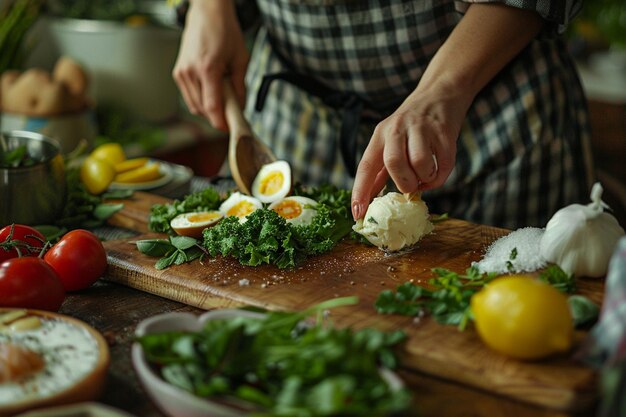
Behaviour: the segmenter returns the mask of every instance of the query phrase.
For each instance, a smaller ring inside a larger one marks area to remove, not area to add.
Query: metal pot
[[[66,201],[66,185],[64,161],[60,151],[60,146],[56,141],[38,133],[14,130],[4,133],[6,150],[10,151],[22,145],[26,145],[28,155],[37,162],[32,166],[18,167],[0,167],[0,226],[16,223],[30,225],[51,224],[60,214]]]

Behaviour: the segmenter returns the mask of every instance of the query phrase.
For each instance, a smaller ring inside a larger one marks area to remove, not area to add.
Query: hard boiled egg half
[[[290,193],[292,184],[291,168],[288,162],[280,160],[262,166],[254,180],[252,186],[251,194],[263,203],[272,203],[285,197]]]
[[[205,228],[211,227],[218,223],[224,216],[220,211],[205,211],[201,212],[183,213],[173,218],[170,223],[171,228],[178,234],[181,235],[191,237],[198,239],[202,237],[202,233]]]
[[[290,196],[282,199],[271,204],[269,208],[285,219],[289,223],[296,225],[310,225],[317,212],[317,202],[311,198],[300,196]]]
[[[234,192],[220,205],[219,210],[225,217],[234,216],[238,217],[241,221],[245,221],[246,217],[256,210],[262,208],[263,204],[257,198],[243,194],[239,192]]]

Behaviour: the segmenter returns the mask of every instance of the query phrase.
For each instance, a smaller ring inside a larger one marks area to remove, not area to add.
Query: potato
[[[42,88],[38,97],[36,104],[32,110],[32,114],[38,116],[54,116],[63,113],[65,109],[65,102],[69,96],[69,92],[65,84],[59,83],[49,83]]]
[[[5,109],[6,104],[5,102],[6,92],[11,88],[15,81],[20,75],[20,72],[16,70],[11,70],[3,72],[0,78],[0,110]]]
[[[56,64],[53,71],[53,80],[66,84],[71,93],[76,96],[85,96],[87,93],[88,79],[86,74],[82,67],[75,61],[69,57],[63,56],[57,60]]]
[[[3,109],[8,112],[30,115],[33,114],[33,111],[38,105],[40,90],[50,83],[50,75],[44,70],[34,68],[26,71],[16,79],[8,89],[3,94]]]

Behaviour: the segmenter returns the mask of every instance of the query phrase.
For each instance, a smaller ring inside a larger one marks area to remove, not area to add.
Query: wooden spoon
[[[276,160],[276,157],[270,148],[254,135],[250,126],[244,116],[231,84],[227,79],[224,83],[223,90],[225,105],[225,115],[229,130],[229,140],[228,161],[233,178],[241,192],[245,194],[251,195],[252,184],[257,174],[262,166]]]

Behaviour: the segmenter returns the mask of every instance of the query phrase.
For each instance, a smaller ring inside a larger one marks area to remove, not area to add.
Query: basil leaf
[[[144,254],[150,256],[157,257],[161,257],[166,255],[175,248],[168,239],[146,239],[142,240],[136,241],[136,245],[139,251]]]
[[[176,248],[180,250],[185,250],[190,248],[196,244],[197,240],[193,238],[185,236],[171,236],[170,239],[171,244]]]
[[[155,267],[157,270],[161,270],[166,268],[170,266],[175,262],[177,258],[179,253],[178,251],[175,251],[168,256],[167,256],[160,259],[156,262]]]
[[[599,314],[599,307],[587,297],[580,295],[572,295],[568,297],[568,303],[575,327],[579,327],[596,321]]]
[[[93,209],[93,214],[95,218],[101,220],[105,220],[109,218],[114,214],[119,211],[125,206],[121,203],[117,204],[111,204],[103,203],[98,205]]]

